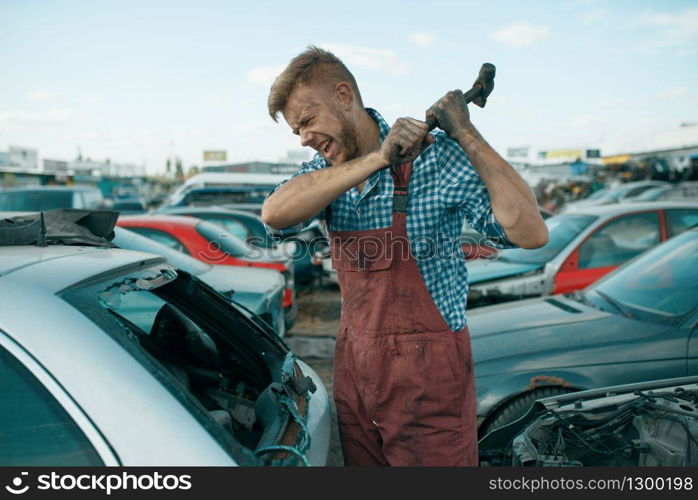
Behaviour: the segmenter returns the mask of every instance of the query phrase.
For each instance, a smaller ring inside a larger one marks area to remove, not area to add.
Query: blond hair
[[[315,46],[309,46],[307,50],[292,59],[289,64],[275,80],[272,85],[268,99],[268,108],[270,116],[276,121],[279,112],[283,111],[292,92],[300,85],[306,85],[318,78],[332,84],[345,81],[351,85],[359,104],[363,105],[355,78],[339,58],[330,52]]]

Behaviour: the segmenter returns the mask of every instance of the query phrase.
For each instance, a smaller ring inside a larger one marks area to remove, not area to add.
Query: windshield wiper
[[[606,301],[616,308],[622,315],[630,319],[634,319],[634,316],[623,306],[622,306],[620,302],[614,299],[607,294],[598,290],[599,289],[593,289],[599,295]]]
[[[576,290],[569,294],[564,294],[570,296],[571,298],[591,307],[598,309],[598,306],[591,301],[581,290]]]

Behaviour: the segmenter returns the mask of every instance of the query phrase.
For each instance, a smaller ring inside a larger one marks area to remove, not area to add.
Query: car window
[[[272,381],[268,359],[279,359],[279,351],[274,345],[222,297],[187,275],[179,275],[171,266],[160,264],[142,270],[69,289],[61,293],[61,297],[98,325],[160,381],[240,464],[249,463],[252,454],[242,451],[243,446],[255,448],[261,438],[264,423],[256,418],[255,403]],[[274,410],[275,419],[282,416]]]
[[[128,227],[128,229],[142,235],[175,250],[189,254],[187,249],[182,242],[172,235],[163,231],[150,228],[134,227]]]
[[[232,219],[213,216],[206,216],[205,219],[215,224],[219,225],[223,227],[231,234],[245,241],[251,234],[248,228],[242,223],[238,221]]]
[[[660,239],[660,229],[658,213],[654,212],[626,215],[612,221],[591,235],[579,248],[579,269],[615,266],[621,265],[651,247],[659,243]]]
[[[670,188],[664,187],[654,187],[643,192],[634,198],[635,201],[653,201],[661,199],[666,199],[666,194],[670,192]]]
[[[672,209],[670,210],[665,210],[665,215],[667,226],[668,236],[671,237],[675,236],[694,226],[698,225],[698,210],[692,209]]]
[[[60,404],[34,375],[10,353],[0,345],[0,399],[2,406],[0,413],[0,466],[100,466],[104,465],[89,441]]]
[[[76,191],[72,193],[72,204],[71,208],[80,209],[82,209],[86,208],[85,201],[84,203],[83,193]]]
[[[47,190],[25,191],[12,191],[0,192],[0,210],[7,211],[38,211],[62,208],[71,208],[73,203],[73,193],[70,191],[53,190],[45,189]]]
[[[197,231],[208,241],[219,246],[221,251],[235,257],[243,257],[246,252],[245,243],[239,238],[228,232],[223,228],[217,225],[207,221],[203,221],[196,225]]]
[[[545,222],[547,226],[549,235],[549,240],[547,244],[541,248],[529,250],[525,249],[509,249],[500,251],[499,255],[499,259],[505,261],[518,262],[532,264],[544,264],[556,256],[586,228],[597,218],[595,216],[585,215],[562,215],[548,218]]]
[[[634,316],[661,323],[679,323],[698,307],[698,268],[695,264],[698,260],[698,232],[689,231],[648,252],[590,288],[590,291],[598,290],[617,302],[625,309],[630,309]]]

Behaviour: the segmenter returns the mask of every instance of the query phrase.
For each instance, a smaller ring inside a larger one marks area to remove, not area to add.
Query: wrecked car
[[[263,328],[227,298],[189,273],[174,268],[158,255],[105,247],[104,239],[111,231],[103,222],[109,215],[69,211],[69,218],[52,227],[48,211],[46,225],[35,222],[22,226],[8,219],[0,222],[0,359],[0,396],[2,403],[0,466],[51,466],[324,465],[327,459],[330,427],[330,405],[324,386],[315,371],[298,359],[272,330]],[[88,230],[97,217],[99,231]]]
[[[477,388],[479,432],[483,435],[518,418],[538,399],[559,394],[607,386],[698,374],[698,252],[698,229],[692,229],[647,252],[583,291],[568,295],[534,299],[480,308],[469,312],[468,321],[472,342]]]
[[[525,298],[573,292],[584,288],[644,251],[682,232],[698,223],[698,203],[680,202],[645,203],[621,204],[586,208],[574,213],[559,215],[546,220],[549,233],[549,242],[543,247],[531,250],[521,249],[511,249],[501,250],[498,255],[487,260],[468,261],[468,277],[469,283],[468,304],[470,308]]]
[[[698,376],[623,385],[545,398],[536,401],[522,418],[487,435],[479,443],[481,465],[510,466],[565,466],[569,467],[592,466],[698,466]]]
[[[274,269],[281,273],[285,280],[285,288],[284,301],[286,328],[288,332],[295,323],[297,312],[297,304],[294,283],[294,272],[295,266],[292,249],[287,256],[285,251],[274,249],[263,249],[249,245],[223,228],[211,222],[192,217],[170,215],[147,214],[141,215],[119,217],[117,224],[132,231],[188,254],[200,261],[211,264]]]
[[[114,227],[115,236],[112,241],[117,247],[129,250],[152,253],[165,257],[170,264],[195,276],[249,310],[263,320],[274,329],[281,338],[285,336],[285,313],[283,305],[284,287],[284,280],[281,274],[275,270],[256,268],[245,268],[237,266],[227,266],[208,264],[195,259],[183,253],[121,227]]]

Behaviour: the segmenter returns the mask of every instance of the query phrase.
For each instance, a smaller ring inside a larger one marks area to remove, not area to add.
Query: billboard
[[[227,161],[227,151],[223,150],[204,150],[203,153],[203,160],[206,162],[212,162]]]
[[[43,170],[47,172],[67,172],[68,168],[68,162],[66,161],[59,160],[43,159]]]

